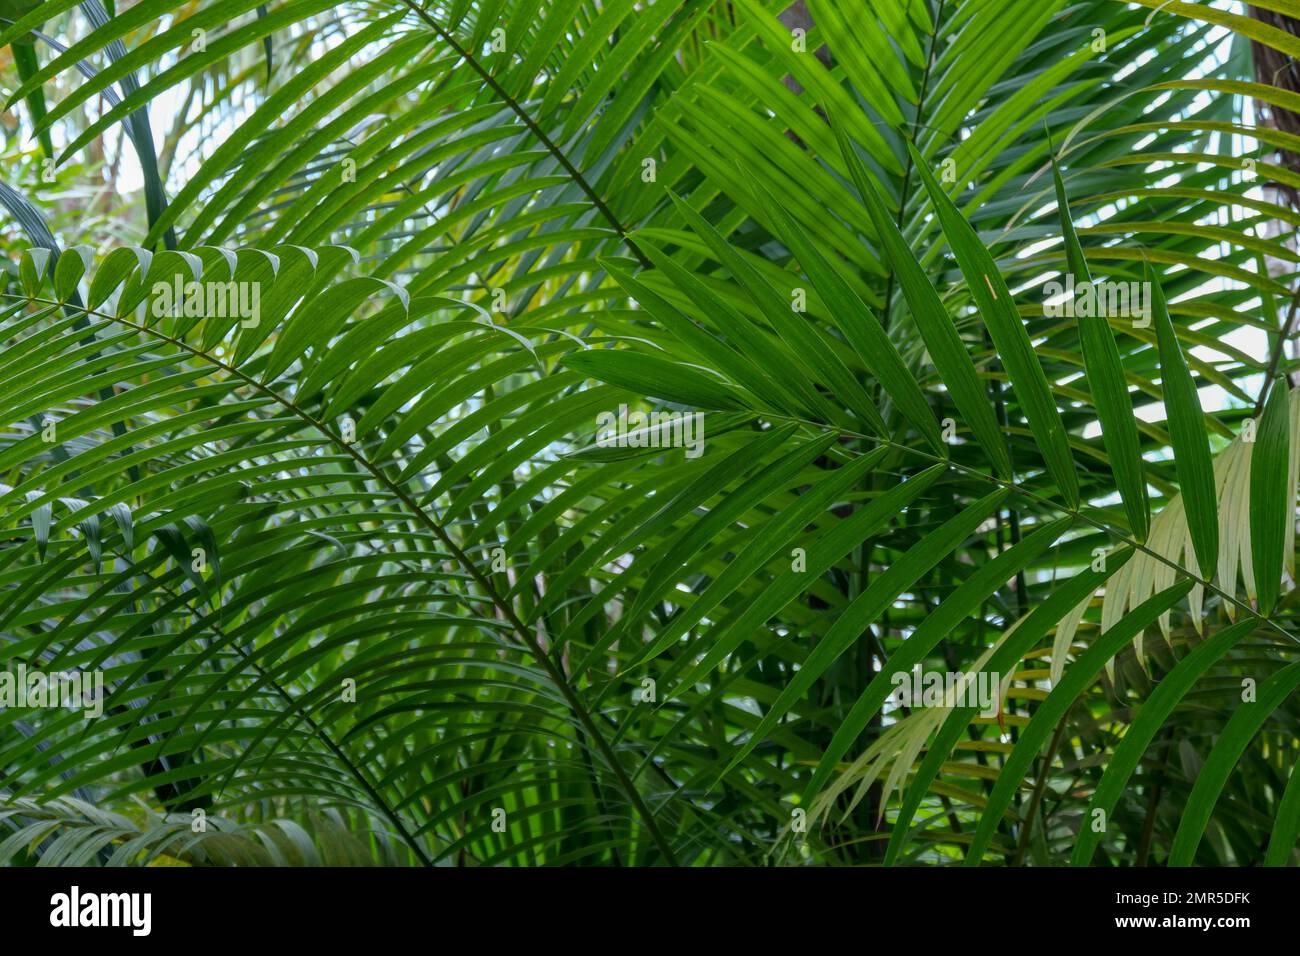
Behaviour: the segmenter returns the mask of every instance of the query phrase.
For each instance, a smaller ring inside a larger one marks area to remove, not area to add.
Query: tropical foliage
[[[8,0],[0,5],[5,270],[0,280],[0,668],[103,679],[96,706],[0,708],[0,859],[16,864],[774,865],[842,864],[1290,864],[1300,820],[1300,623],[1294,558],[1300,395],[1293,387],[1300,177],[1300,4],[1094,0],[275,0]],[[912,672],[993,697],[899,695]]]

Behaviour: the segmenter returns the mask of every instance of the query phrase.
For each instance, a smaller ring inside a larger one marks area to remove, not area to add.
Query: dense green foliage
[[[656,0],[117,0],[0,2],[0,82],[6,93],[0,210],[0,667],[103,677],[102,714],[52,706],[0,707],[0,859],[11,863],[764,864],[1290,864],[1300,825],[1300,657],[1294,552],[1300,397],[1288,384],[1297,282],[1295,76],[1254,77],[1260,51],[1300,58],[1296,0],[1196,4],[1158,0]],[[993,685],[994,704],[898,697],[895,675],[919,670]],[[1094,288],[1124,291],[1128,309],[1084,307]],[[190,301],[185,283],[236,297]]]

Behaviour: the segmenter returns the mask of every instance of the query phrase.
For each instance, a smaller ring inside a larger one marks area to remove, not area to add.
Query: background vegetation
[[[1292,389],[1300,174],[1300,4],[1091,0],[445,0],[0,1],[3,288],[0,304],[0,662],[104,674],[108,699],[99,719],[64,710],[0,709],[0,858],[15,864],[375,863],[408,865],[1291,864],[1300,818],[1295,509],[1300,403]],[[623,406],[704,414],[705,452],[595,446],[596,416]],[[261,322],[249,329],[229,315],[154,316],[152,284],[177,277],[261,283]],[[998,715],[891,702],[895,671],[1005,674]],[[1150,284],[1151,319],[1053,316],[1043,285],[1064,277]]]

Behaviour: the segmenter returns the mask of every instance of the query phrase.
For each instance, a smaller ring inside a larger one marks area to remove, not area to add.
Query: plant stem
[[[398,814],[383,797],[361,768],[354,763],[334,740],[304,711],[301,716],[309,728],[359,782],[382,812],[399,831],[402,837],[424,866],[431,867],[433,863]],[[279,682],[271,678],[257,661],[248,656],[236,641],[228,641],[228,645],[255,671],[260,679],[268,683],[281,698],[292,707],[296,706],[294,699]],[[202,624],[225,641],[228,637],[220,626],[210,620],[208,615],[181,594],[158,582],[158,588],[184,603]],[[132,565],[128,555],[115,552],[123,560]]]
[[[390,491],[410,512],[412,516],[437,538],[501,612],[565,699],[574,714],[600,751],[667,863],[676,867],[677,861],[670,845],[614,752],[565,676],[538,642],[536,636],[518,617],[512,605],[501,597],[479,567],[456,543],[444,528],[432,519],[408,492],[326,425],[275,391],[233,366],[183,341],[121,317],[82,308],[85,314],[118,323],[153,337],[217,367],[269,398],[303,421],[317,429],[335,446],[350,457]],[[4,292],[4,298],[23,299],[46,305],[60,305],[49,300]]]
[[[1154,782],[1150,793],[1137,853],[1136,866],[1147,866],[1153,837],[1156,814],[1163,789],[1165,780],[1163,772],[1157,769],[1154,775]],[[1162,742],[1165,752],[1164,761],[1167,765],[1169,758],[1168,753],[1174,729],[1171,724],[1162,733]]]
[[[1022,818],[1022,829],[1012,866],[1019,866],[1023,864],[1036,814],[1044,795],[1050,768],[1064,735],[1072,704],[1065,712],[1058,722],[1046,753],[1042,756],[1039,772],[1031,798]]]
[[[1300,306],[1300,287],[1291,297],[1287,318],[1274,345],[1269,365],[1261,391],[1252,415],[1257,419],[1262,413],[1263,409],[1279,367],[1286,343],[1292,333],[1297,313],[1297,306]]]
[[[1118,542],[1129,546],[1181,574],[1264,625],[1269,627],[1291,643],[1300,645],[1300,638],[1283,627],[1271,616],[1261,614],[1247,603],[1225,592],[1211,581],[1153,550],[1146,544],[1138,541],[1123,531],[1088,515],[1078,508],[1073,508],[1042,496],[1009,479],[1003,479],[943,457],[882,437],[830,426],[794,416],[765,411],[765,416],[798,424],[820,430],[830,429],[846,436],[866,439],[896,448],[934,463],[945,465],[971,478],[996,485],[1053,511],[1066,514],[1106,534]]]
[[[585,177],[533,119],[518,101],[506,91],[489,71],[445,29],[413,0],[403,0],[406,6],[437,33],[439,37],[481,77],[486,85],[502,100],[556,160],[628,247],[643,269],[652,269],[652,264],[629,235],[627,230],[609,208]]]
[[[932,33],[929,38],[926,62],[920,85],[916,111],[909,139],[914,147],[916,144],[927,95],[930,77],[935,58],[935,48],[946,1],[939,0]],[[896,226],[901,234],[903,227],[907,205],[911,193],[913,162],[911,151],[907,151],[904,161],[904,168]],[[887,280],[886,291],[882,313],[882,325],[887,331],[890,324],[890,315],[893,293],[896,282],[895,272],[891,267]]]

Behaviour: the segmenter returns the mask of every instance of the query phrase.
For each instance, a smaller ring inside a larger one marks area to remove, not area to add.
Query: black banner
[[[1060,932],[1065,923],[1071,939],[1096,936],[1185,939],[1194,934],[1224,943],[1261,929],[1277,932],[1292,924],[1296,877],[1286,870],[954,869],[761,869],[519,870],[449,867],[426,869],[1,869],[0,894],[10,925],[19,932],[133,945],[201,938],[205,942],[319,942],[334,945],[458,928],[533,941],[577,921],[585,935],[604,926],[642,938],[731,932],[742,923],[768,932],[805,934],[824,917],[842,929],[845,911],[860,915],[859,940],[867,946],[905,930],[910,935],[935,931],[937,941],[965,927],[989,926],[989,941]],[[765,900],[763,920],[742,919],[757,898]]]

